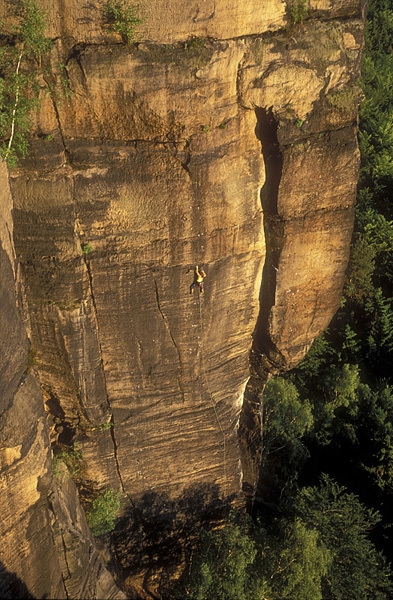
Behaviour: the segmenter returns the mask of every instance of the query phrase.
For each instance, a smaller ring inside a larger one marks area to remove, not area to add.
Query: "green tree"
[[[208,598],[212,600],[250,600],[250,590],[249,567],[253,564],[257,552],[256,545],[249,533],[249,525],[244,521],[242,525],[232,522],[227,522],[222,528],[211,531],[201,531],[195,547],[190,557],[189,563],[182,576],[170,593],[171,598],[202,600]]]
[[[268,382],[263,393],[263,441],[261,471],[261,488],[258,494],[266,501],[276,501],[284,488],[289,494],[296,480],[298,471],[308,455],[307,449],[303,442],[303,438],[313,425],[313,419],[311,405],[307,399],[300,400],[298,391],[293,383],[281,377],[275,377]]]
[[[305,488],[300,492],[296,508],[296,512],[308,527],[313,527],[318,531],[321,541],[330,553],[332,558],[327,575],[323,579],[323,600],[387,600],[393,592],[390,569],[381,553],[377,551],[369,537],[369,532],[381,519],[376,511],[366,508],[353,493],[349,493],[326,475],[323,475],[319,486]]]
[[[308,529],[299,518],[275,521],[269,530],[260,523],[255,524],[243,516],[238,515],[235,519],[224,524],[221,528],[211,531],[203,531],[196,543],[186,568],[177,583],[163,596],[168,599],[217,600],[294,600],[322,600],[321,583],[323,576],[327,574],[330,561],[329,553],[319,541],[317,531],[312,528]]]
[[[350,261],[346,277],[344,291],[346,297],[355,300],[360,301],[364,298],[372,296],[374,288],[373,283],[373,277],[375,269],[375,263],[376,251],[364,234],[357,232],[352,243]]]
[[[195,542],[186,567],[178,581],[162,595],[165,599],[224,600],[388,600],[393,590],[390,578],[391,572],[382,554],[378,552],[369,537],[369,532],[379,522],[379,514],[365,507],[354,494],[349,493],[327,476],[323,476],[319,485],[302,489],[297,495],[290,510],[273,518],[271,513],[264,513],[254,522],[243,515],[232,514],[231,519],[214,530],[203,530]]]
[[[331,365],[330,369],[323,373],[320,384],[321,384],[320,393],[315,393],[313,399],[313,406],[314,422],[313,435],[318,442],[325,445],[331,443],[332,437],[340,435],[347,437],[353,436],[350,426],[351,421],[358,411],[358,391],[360,384],[359,366],[345,363],[340,365]]]
[[[0,48],[0,155],[11,165],[16,164],[18,157],[26,157],[28,150],[27,136],[30,126],[29,115],[31,111],[38,103],[39,86],[37,82],[37,75],[40,69],[42,55],[49,51],[51,42],[44,34],[46,25],[45,20],[45,12],[37,6],[35,0],[22,0],[22,13],[19,24],[15,29],[12,42]]]
[[[360,471],[368,475],[368,486],[372,485],[391,496],[393,492],[393,386],[382,380],[373,391],[367,384],[360,387],[359,394],[359,409],[358,416],[354,425],[356,429],[356,447],[354,452]]]
[[[250,596],[254,599],[287,600],[322,600],[322,578],[327,575],[331,560],[330,553],[320,541],[318,532],[315,528],[307,526],[300,518],[294,516],[277,519],[267,530],[257,528],[255,534],[258,541],[258,552],[254,567],[253,576],[258,583],[255,588],[261,595]]]

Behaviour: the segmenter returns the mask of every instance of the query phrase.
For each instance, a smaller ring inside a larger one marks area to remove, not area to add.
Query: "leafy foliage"
[[[365,235],[358,232],[355,237],[353,242],[348,276],[345,283],[345,294],[348,298],[359,301],[366,297],[370,297],[373,292],[373,284],[372,280],[375,268],[375,260],[376,252]]]
[[[300,24],[304,22],[308,15],[308,4],[307,0],[292,0],[290,6],[290,15],[292,24],[295,25]]]
[[[87,522],[92,531],[93,535],[98,536],[113,531],[117,514],[121,506],[121,494],[112,489],[109,489],[95,498],[92,503],[92,507],[87,516]]]
[[[85,255],[89,254],[93,251],[93,247],[88,243],[86,243],[82,245],[82,251]]]
[[[211,530],[201,530],[185,569],[176,583],[163,594],[163,598],[203,600],[207,598],[214,600],[338,600],[387,600],[393,589],[389,579],[390,571],[383,557],[375,548],[369,537],[369,531],[379,522],[379,516],[375,511],[367,509],[354,494],[348,492],[327,476],[323,476],[318,485],[304,488],[296,495],[291,509],[275,517],[263,513],[254,521],[244,515],[233,512],[228,520],[222,527]]]
[[[81,470],[81,462],[83,458],[83,454],[81,449],[78,443],[74,443],[72,447],[66,449],[64,448],[58,453],[53,457],[52,466],[53,476],[58,477],[61,472],[61,465],[65,464],[71,477],[76,477],[80,474]]]
[[[263,434],[262,469],[269,481],[269,486],[275,490],[276,494],[281,494],[284,487],[289,494],[295,482],[300,466],[308,456],[308,452],[302,440],[303,436],[310,430],[313,424],[313,418],[311,406],[307,399],[301,401],[295,385],[282,377],[277,377],[270,380],[266,386],[263,397]]]
[[[259,588],[265,594],[252,596],[256,598],[278,600],[298,598],[304,600],[322,600],[322,578],[327,575],[331,559],[329,550],[321,544],[317,530],[313,526],[308,527],[301,518],[292,516],[278,520],[269,528],[260,548],[260,564],[256,565],[256,571],[254,575],[262,580]]]
[[[389,579],[391,574],[384,558],[375,548],[369,537],[369,530],[377,524],[380,518],[379,514],[363,506],[355,495],[348,492],[324,474],[318,486],[303,488],[299,495],[296,510],[307,526],[315,527],[318,532],[321,543],[329,550],[331,561],[327,573],[322,582],[322,597],[327,600],[386,600],[393,591],[393,587]]]
[[[37,82],[37,76],[40,70],[42,56],[50,50],[51,41],[44,36],[45,26],[45,12],[39,8],[34,0],[23,0],[22,7],[22,14],[19,26],[15,30],[12,43],[0,47],[0,154],[11,166],[16,164],[18,157],[26,157],[28,150],[27,135],[30,127],[29,114],[38,104],[39,86]]]
[[[105,11],[108,23],[108,27],[110,31],[120,34],[124,42],[128,44],[131,44],[137,41],[137,28],[143,22],[139,15],[139,11],[138,7],[132,5],[128,6],[121,0],[108,0],[105,6]]]
[[[221,529],[213,531],[201,531],[196,549],[193,554],[189,565],[182,577],[173,590],[174,598],[183,598],[188,597],[197,600],[203,600],[207,598],[225,600],[249,600],[249,566],[253,564],[257,552],[255,543],[247,533],[247,526],[241,526],[235,523],[229,523]]]

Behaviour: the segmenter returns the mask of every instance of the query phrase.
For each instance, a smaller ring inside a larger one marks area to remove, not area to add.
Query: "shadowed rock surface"
[[[15,324],[3,329],[5,408],[20,385],[28,354],[27,330],[40,387],[32,373],[26,378],[35,382],[36,415],[33,429],[40,423],[40,459],[35,463],[40,477],[50,470],[49,450],[79,442],[83,458],[77,482],[84,496],[110,488],[122,491],[124,516],[148,494],[163,495],[175,503],[190,485],[215,486],[219,497],[243,502],[242,487],[249,501],[256,490],[261,448],[260,398],[268,376],[296,365],[337,310],[349,253],[358,166],[357,134],[358,78],[363,36],[362,2],[311,2],[307,22],[292,27],[286,5],[275,0],[203,3],[174,1],[141,7],[141,42],[127,47],[105,28],[105,14],[94,4],[43,2],[38,3],[47,11],[48,35],[55,39],[50,58],[53,74],[43,77],[40,109],[35,117],[30,156],[11,172],[15,253],[9,271],[13,266],[25,323],[18,317],[10,287],[2,292]],[[82,518],[71,482],[60,479],[51,492],[58,495],[51,505]],[[207,274],[204,296],[188,294],[195,265],[202,264]],[[94,557],[87,583],[75,568],[75,583],[67,587],[69,597],[90,586],[95,576]],[[70,547],[77,538],[82,557],[89,543],[81,523],[64,545]],[[62,77],[72,94],[45,93],[45,82],[60,86]],[[5,567],[21,577],[19,563],[11,555],[4,558]],[[12,224],[3,230],[4,248],[12,248]],[[56,525],[51,543],[58,549],[62,535]],[[53,572],[61,589],[62,557]],[[31,594],[38,588],[25,581]],[[13,477],[27,477],[19,468]]]

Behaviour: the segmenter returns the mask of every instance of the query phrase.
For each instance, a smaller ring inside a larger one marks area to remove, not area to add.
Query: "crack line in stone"
[[[182,396],[183,402],[185,402],[185,394],[183,386],[181,377],[182,373],[182,364],[180,351],[177,345],[169,325],[167,318],[163,312],[160,303],[159,296],[158,287],[156,279],[153,273],[153,277],[155,289],[155,293],[158,310],[163,320],[171,340],[175,349],[177,353],[179,366],[177,370],[177,376],[178,386]]]
[[[83,256],[87,272],[89,284],[89,289],[95,317],[97,332],[97,340],[100,358],[102,372],[105,388],[105,393],[108,409],[110,410],[112,427],[110,429],[111,437],[113,445],[114,457],[117,472],[123,493],[126,493],[124,483],[121,474],[118,458],[118,448],[114,432],[115,424],[108,395],[108,391],[106,379],[106,375],[103,362],[103,357],[102,348],[99,337],[99,325],[97,308],[93,288],[93,277],[87,257]]]
[[[65,143],[65,139],[63,131],[61,124],[60,114],[59,113],[56,101],[52,94],[50,94],[50,96],[54,110],[60,136],[66,158],[71,164],[70,155]],[[45,80],[47,84],[49,89],[49,83]]]

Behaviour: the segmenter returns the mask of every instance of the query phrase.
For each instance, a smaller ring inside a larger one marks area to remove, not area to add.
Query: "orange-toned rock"
[[[363,40],[362,3],[314,1],[304,24],[291,25],[290,8],[278,1],[182,2],[174,1],[141,7],[142,21],[139,44],[125,46],[118,35],[109,33],[99,5],[70,2],[65,13],[61,3],[41,2],[47,11],[50,34],[55,40],[50,59],[53,72],[42,77],[51,83],[52,95],[42,92],[41,108],[34,118],[31,153],[11,174],[14,205],[15,246],[23,277],[32,340],[47,412],[52,416],[52,444],[80,443],[83,455],[80,485],[87,492],[112,488],[124,494],[123,514],[129,516],[130,506],[162,496],[175,501],[191,487],[213,486],[221,497],[239,497],[242,484],[247,497],[254,495],[261,448],[260,400],[264,384],[271,374],[295,366],[337,310],[349,250],[358,166],[356,123],[360,95],[356,86]],[[207,272],[204,295],[188,293],[196,263]],[[17,459],[19,441],[3,455],[6,464]]]
[[[112,577],[104,566],[87,525],[74,484],[65,476],[58,482],[52,478],[49,430],[42,393],[35,374],[35,354],[29,347],[25,329],[26,319],[22,319],[23,309],[20,298],[20,284],[12,237],[12,204],[6,167],[0,161],[0,259],[1,271],[0,306],[0,408],[1,412],[0,431],[0,486],[2,498],[2,509],[0,523],[1,546],[0,551],[0,594],[2,598],[121,598],[125,597],[115,585]]]

